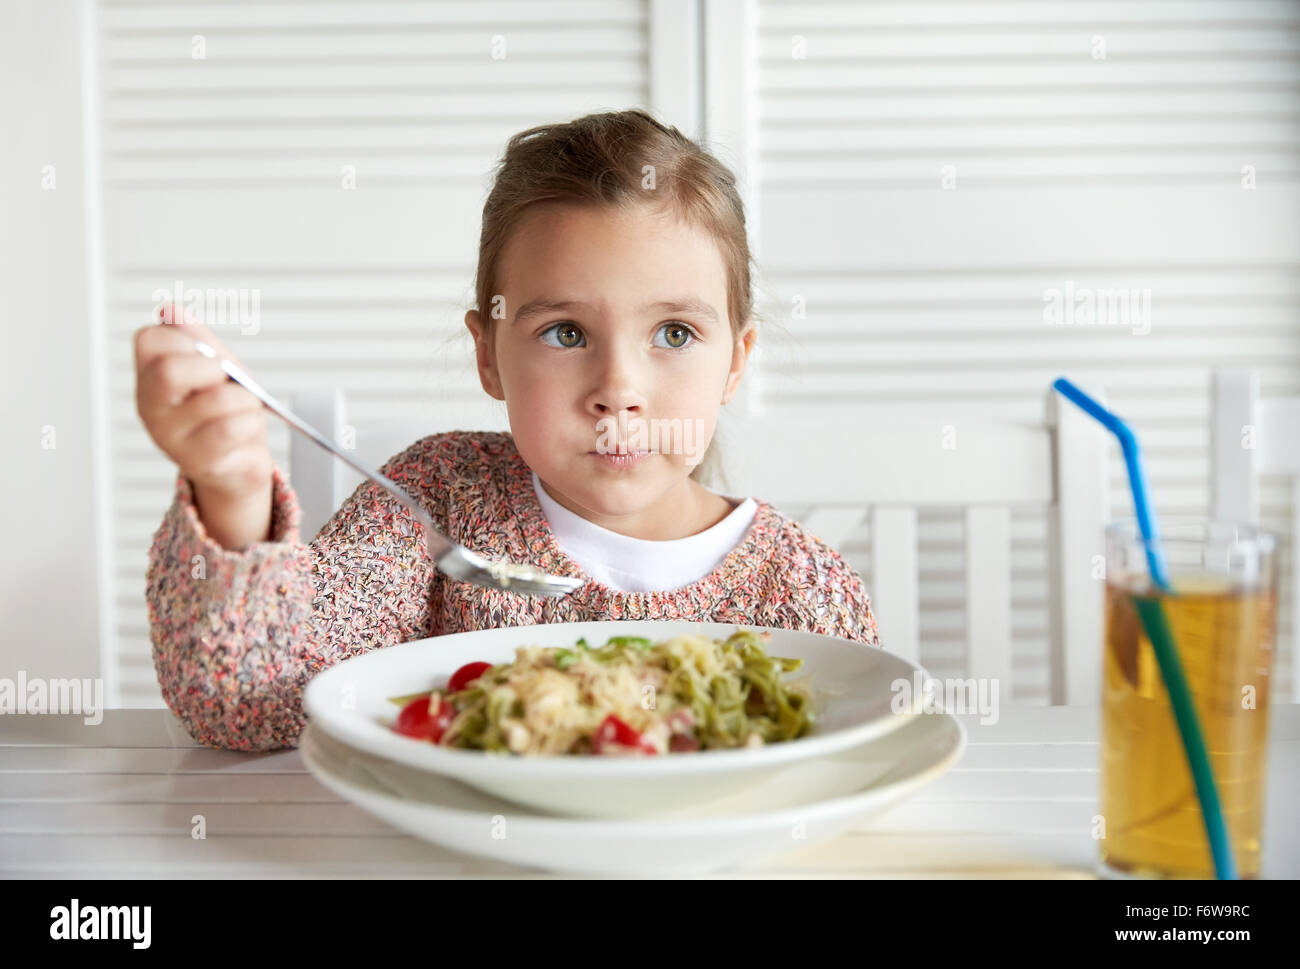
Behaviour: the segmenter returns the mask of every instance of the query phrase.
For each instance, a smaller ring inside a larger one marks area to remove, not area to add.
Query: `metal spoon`
[[[374,483],[382,487],[399,500],[424,527],[427,545],[435,567],[452,578],[481,586],[530,595],[565,596],[584,584],[582,579],[552,575],[529,565],[491,561],[452,541],[438,531],[432,519],[422,506],[393,481],[369,467],[341,449],[264,390],[256,381],[227,359],[220,359],[221,365],[229,378],[251,392],[271,411]],[[202,341],[195,341],[197,352],[218,360],[216,349]]]

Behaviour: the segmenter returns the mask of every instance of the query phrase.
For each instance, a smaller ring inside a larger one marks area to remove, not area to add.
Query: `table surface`
[[[0,715],[0,878],[487,877],[551,878],[557,875],[457,853],[404,835],[332,793],[308,773],[296,749],[250,755],[198,746],[168,709],[105,710],[102,723],[88,726],[79,715]],[[1097,846],[1090,832],[1098,806],[1098,707],[1003,706],[997,723],[981,724],[977,713],[959,716],[968,730],[968,748],[956,767],[917,793],[833,840],[799,847],[752,867],[719,874],[719,878],[956,877],[1096,878]],[[1300,704],[1277,704],[1271,711],[1263,878],[1300,878],[1300,834],[1293,823],[1300,803]],[[193,817],[206,818],[206,839],[192,837]]]

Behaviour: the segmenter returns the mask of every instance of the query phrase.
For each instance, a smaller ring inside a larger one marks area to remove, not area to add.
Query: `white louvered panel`
[[[1300,173],[1295,154],[1298,126],[1294,95],[1300,76],[1294,37],[1300,11],[1289,3],[1221,2],[1192,5],[1158,2],[931,4],[761,3],[762,150],[764,183],[780,186],[807,183],[807,160],[815,155],[819,184],[934,185],[941,164],[956,165],[959,179],[990,184],[1029,180],[1125,179],[1132,182],[1215,181],[1249,163],[1295,179]]]
[[[161,705],[152,664],[143,592],[149,542],[170,500],[176,470],[148,439],[135,414],[131,333],[147,321],[155,290],[183,286],[260,293],[258,327],[213,327],[269,391],[284,399],[304,390],[341,387],[354,421],[435,415],[440,402],[482,398],[462,317],[470,302],[483,196],[507,138],[531,125],[648,103],[648,3],[644,0],[597,3],[353,3],[233,4],[101,1],[99,14],[108,342],[107,381],[111,397],[112,479],[116,545],[111,584],[117,613],[117,652],[122,706]],[[278,465],[288,470],[288,428],[271,419],[272,451]],[[355,166],[355,190],[342,187],[343,165]],[[206,59],[190,57],[195,34],[206,41]],[[505,58],[491,58],[494,35],[504,36]]]
[[[1300,393],[1300,6],[1284,2],[1161,2],[801,3],[759,0],[757,162],[762,239],[761,310],[770,321],[762,359],[764,406],[811,415],[828,406],[909,402],[952,408],[954,427],[964,419],[1041,420],[1045,388],[1061,374],[1101,388],[1143,439],[1156,507],[1165,515],[1207,512],[1209,376],[1215,366],[1257,370],[1265,397]],[[918,517],[922,661],[940,676],[959,674],[964,660],[964,535],[961,511],[924,510]],[[1014,698],[1024,702],[1047,702],[1046,521],[1038,511],[1012,509],[1011,583]],[[1077,288],[1151,290],[1150,327],[1046,323],[1045,294]],[[1291,488],[1265,478],[1260,499],[1263,524],[1282,537],[1280,587],[1289,589]],[[1127,482],[1117,449],[1112,449],[1111,498],[1114,515],[1132,514]],[[859,527],[845,551],[871,589],[869,533]],[[1279,650],[1275,686],[1284,691],[1294,675],[1287,651]],[[1296,607],[1282,595],[1279,638],[1289,638]],[[1256,190],[1240,187],[1245,165],[1255,168]],[[1097,36],[1105,40],[1106,60],[1091,57]],[[956,187],[941,187],[947,165]]]

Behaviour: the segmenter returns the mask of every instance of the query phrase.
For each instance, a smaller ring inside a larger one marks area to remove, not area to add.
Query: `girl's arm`
[[[794,552],[787,557],[797,564],[793,573],[782,577],[779,603],[761,621],[767,625],[819,633],[851,640],[875,647],[882,646],[868,595],[858,573],[834,548],[797,527],[791,542]]]
[[[190,482],[178,473],[174,500],[153,538],[147,575],[147,596],[154,660],[164,700],[197,741],[210,746],[252,751],[294,747],[304,722],[300,692],[311,677],[341,660],[380,647],[432,635],[442,577],[432,566],[420,526],[397,500],[369,482],[359,486],[310,544],[300,542],[298,499],[279,467],[273,470],[270,536],[238,552],[225,549],[211,538],[199,516]],[[446,508],[429,462],[438,452],[427,438],[391,460],[381,470],[422,502],[442,531],[447,531]]]

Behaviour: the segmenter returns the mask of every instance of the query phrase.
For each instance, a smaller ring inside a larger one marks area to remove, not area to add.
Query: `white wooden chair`
[[[1300,398],[1260,399],[1258,374],[1240,370],[1219,370],[1213,374],[1210,463],[1211,513],[1213,518],[1260,524],[1259,478],[1262,473],[1291,476],[1292,514],[1291,549],[1292,565],[1289,595],[1292,612],[1291,654],[1292,700],[1300,703],[1300,564],[1296,563],[1300,545]]]
[[[884,647],[915,662],[919,659],[917,511],[926,507],[966,508],[967,677],[997,677],[1010,697],[1011,648],[1010,508],[1041,507],[1049,510],[1050,700],[1058,704],[1092,704],[1100,699],[1103,589],[1094,566],[1104,551],[1104,525],[1108,515],[1107,434],[1074,407],[1049,390],[1044,421],[1033,425],[971,419],[952,426],[952,419],[892,408],[850,409],[827,414],[822,423],[810,425],[808,417],[724,415],[720,430],[725,469],[724,493],[760,496],[776,505],[813,506],[801,522],[821,539],[838,548],[869,511],[872,552],[872,586],[869,591]],[[303,508],[303,536],[312,536],[363,479],[308,440],[295,434],[290,471]],[[451,429],[508,430],[504,406],[490,402],[443,414],[435,425],[392,424],[355,429],[357,454],[376,467],[423,435]],[[346,413],[341,393],[299,395],[292,404],[301,416],[338,439],[346,429]]]

